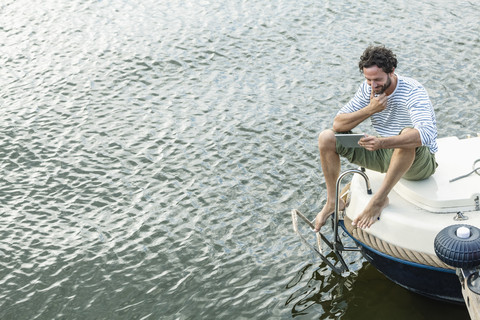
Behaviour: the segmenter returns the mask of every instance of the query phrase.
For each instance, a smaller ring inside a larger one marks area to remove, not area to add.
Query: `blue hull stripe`
[[[408,261],[401,259],[388,255],[368,246],[365,244],[359,241],[350,234],[346,229],[344,225],[344,221],[340,219],[340,224],[343,230],[358,244],[364,248],[375,253],[376,254],[385,258],[388,259],[414,267],[441,272],[456,274],[456,271],[452,269],[448,269],[431,266],[429,266],[417,263]]]

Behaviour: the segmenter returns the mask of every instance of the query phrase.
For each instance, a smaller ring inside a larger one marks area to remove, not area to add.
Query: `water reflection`
[[[292,316],[295,317],[307,315],[311,316],[316,313],[326,319],[333,317],[337,318],[344,314],[348,305],[346,297],[346,293],[352,290],[352,286],[355,281],[356,275],[352,273],[345,277],[339,276],[334,274],[330,274],[330,270],[326,266],[318,268],[312,272],[313,265],[309,264],[302,269],[292,281],[289,285],[298,285],[296,290],[289,298],[286,302],[286,305],[291,307]],[[310,279],[306,283],[302,283],[302,277],[310,275]]]
[[[366,262],[361,269],[344,277],[331,274],[326,266],[320,267],[313,264],[307,264],[293,277],[286,288],[295,287],[295,290],[286,301],[285,305],[290,307],[292,317],[300,319],[304,318],[360,320],[365,319],[396,319],[400,320],[409,319],[470,319],[466,307],[462,305],[457,305],[436,301],[419,295],[402,288],[390,281]]]

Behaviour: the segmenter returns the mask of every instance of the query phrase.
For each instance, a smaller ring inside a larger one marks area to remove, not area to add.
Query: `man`
[[[350,162],[386,174],[383,182],[363,211],[353,220],[353,224],[361,228],[368,228],[380,218],[381,212],[388,204],[388,194],[400,179],[419,180],[425,179],[434,173],[437,166],[434,155],[437,150],[437,131],[434,111],[427,93],[423,86],[416,80],[398,75],[394,72],[398,62],[392,51],[382,46],[369,46],[360,57],[359,68],[366,80],[362,84],[351,101],[341,108],[334,119],[333,128],[321,132],[318,139],[321,163],[327,188],[327,202],[315,219],[315,231],[319,231],[335,207],[335,185],[340,172],[340,155],[347,158]],[[336,141],[335,132],[349,132],[359,124],[369,118],[379,137],[367,135],[359,141],[360,148],[346,148]],[[345,205],[342,200],[339,209],[343,209]]]

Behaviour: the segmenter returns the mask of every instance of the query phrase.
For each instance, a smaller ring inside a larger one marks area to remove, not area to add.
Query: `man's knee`
[[[409,132],[415,131],[419,131],[418,130],[412,127],[406,127],[400,131],[399,135],[403,135]]]
[[[335,146],[336,142],[336,139],[334,131],[332,129],[328,129],[321,132],[318,137],[318,144],[321,149],[321,147],[330,146]]]
[[[400,148],[396,148],[396,150],[398,149],[399,152],[403,151],[411,153],[415,153],[417,147],[400,147]],[[405,127],[399,134],[400,136],[414,131],[418,132],[418,130],[414,128],[410,127]]]

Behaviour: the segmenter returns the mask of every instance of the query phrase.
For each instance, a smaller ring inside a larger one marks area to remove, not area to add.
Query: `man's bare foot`
[[[352,225],[356,225],[358,227],[363,229],[368,228],[381,218],[380,217],[382,211],[389,203],[388,196],[384,199],[378,199],[372,198],[365,208],[363,212],[353,220]]]
[[[315,221],[315,227],[314,232],[318,232],[322,226],[326,223],[327,218],[334,212],[335,208],[335,203],[331,204],[327,201],[327,202],[324,207],[317,215]],[[339,210],[343,210],[345,207],[345,202],[341,199],[340,198],[339,205]]]

